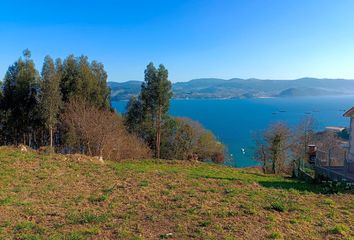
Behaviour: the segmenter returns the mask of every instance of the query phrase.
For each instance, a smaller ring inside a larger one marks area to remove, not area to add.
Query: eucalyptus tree
[[[49,137],[50,147],[53,147],[53,132],[58,121],[58,115],[60,110],[62,99],[61,100],[60,84],[60,64],[58,59],[57,62],[57,66],[59,69],[56,69],[53,59],[49,56],[46,56],[44,60],[41,76],[42,77],[41,84],[41,91],[40,95],[41,111],[43,119],[44,119],[45,125],[49,132]]]
[[[64,61],[60,73],[60,86],[63,99],[64,102],[70,102],[74,98],[79,99],[94,105],[100,108],[110,109],[110,91],[107,85],[107,74],[104,68],[103,64],[99,63],[96,61],[89,62],[88,57],[84,56],[76,57],[73,55],[69,55]]]
[[[152,129],[155,134],[154,138],[155,142],[154,147],[155,153],[155,157],[160,158],[161,146],[161,129],[163,122],[163,118],[168,112],[172,95],[171,83],[168,79],[168,70],[163,66],[165,65],[160,64],[158,69],[156,69],[153,63],[149,63],[146,68],[145,73],[144,81],[142,85],[141,93],[141,97],[145,111],[148,115],[152,122]]]
[[[24,59],[21,58],[9,67],[5,75],[3,86],[3,97],[1,101],[1,107],[4,112],[4,131],[6,143],[13,144],[21,143],[30,145],[34,135],[34,131],[40,126],[40,114],[38,114],[38,99],[39,79],[39,75],[31,58],[31,53],[27,48],[23,53]]]

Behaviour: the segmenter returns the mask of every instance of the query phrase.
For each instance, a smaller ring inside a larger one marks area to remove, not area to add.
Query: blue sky
[[[135,0],[115,1],[96,0],[76,1],[72,0],[50,1],[19,1],[0,1],[0,77],[2,78],[8,66],[14,62],[21,54],[23,49],[29,48],[39,69],[45,55],[49,54],[53,57],[64,57],[71,53],[78,55],[84,54],[103,63],[109,75],[109,81],[124,81],[134,79],[142,80],[145,67],[152,60],[155,64],[163,63],[169,70],[171,80],[175,82],[205,77],[234,78],[291,79],[308,76],[326,78],[354,78],[354,1],[349,0],[161,0],[139,1]]]

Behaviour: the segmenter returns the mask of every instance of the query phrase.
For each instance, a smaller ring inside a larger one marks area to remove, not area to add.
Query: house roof
[[[352,108],[348,110],[348,111],[343,114],[344,117],[350,117],[354,116],[354,107],[352,107]]]

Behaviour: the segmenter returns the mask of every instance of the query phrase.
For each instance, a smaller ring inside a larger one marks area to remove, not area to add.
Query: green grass
[[[271,209],[272,209],[279,212],[284,212],[286,211],[286,207],[284,203],[280,201],[275,201],[271,203]]]
[[[67,217],[67,222],[70,224],[83,224],[107,222],[109,218],[108,215],[105,214],[99,215],[86,211],[84,212],[74,212],[70,213]]]
[[[73,156],[39,154],[34,151],[21,152],[14,148],[0,147],[0,239],[173,239],[349,239],[353,234],[354,210],[353,193],[344,189],[334,191],[323,185],[310,184],[285,177],[264,174],[256,169],[238,169],[212,164],[175,161],[151,160],[114,162],[106,161],[104,165],[94,161],[86,161]]]
[[[346,235],[346,234],[350,229],[347,225],[343,224],[336,224],[332,229],[331,227],[330,232],[334,234],[337,234]]]

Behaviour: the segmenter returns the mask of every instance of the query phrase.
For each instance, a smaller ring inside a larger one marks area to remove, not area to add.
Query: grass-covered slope
[[[68,156],[56,155],[50,156],[33,152],[21,152],[17,149],[2,147],[0,151],[0,239],[162,239],[166,238],[177,239],[299,239],[349,239],[354,233],[354,195],[349,193],[323,194],[321,187],[298,182],[280,177],[264,175],[254,169],[242,170],[200,163],[190,163],[175,161],[128,161],[120,163],[107,162],[103,164],[82,156]]]

